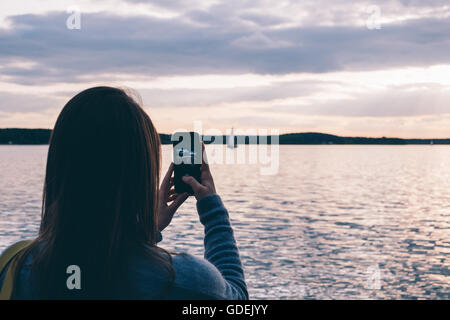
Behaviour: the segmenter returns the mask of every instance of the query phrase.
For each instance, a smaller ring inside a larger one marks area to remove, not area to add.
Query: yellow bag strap
[[[20,241],[14,244],[7,249],[0,257],[0,275],[3,273],[5,268],[11,260],[11,263],[8,269],[3,282],[0,293],[0,300],[9,300],[11,297],[13,289],[15,269],[16,269],[16,262],[15,258],[19,252],[28,246],[33,240],[23,240],[25,241]]]

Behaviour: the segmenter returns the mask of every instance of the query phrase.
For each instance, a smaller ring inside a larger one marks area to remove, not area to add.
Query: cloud
[[[67,13],[54,4],[49,12],[44,1],[40,10],[23,7],[22,14],[9,16],[8,28],[0,28],[0,102],[1,124],[19,126],[21,119],[30,126],[35,118],[47,125],[69,98],[82,88],[109,81],[135,84],[163,131],[169,131],[172,114],[182,114],[177,125],[184,126],[187,120],[200,119],[222,126],[236,125],[277,126],[298,129],[305,128],[327,131],[338,130],[380,132],[405,127],[410,134],[416,125],[423,126],[422,134],[434,133],[449,117],[435,118],[448,113],[449,83],[442,74],[432,72],[433,82],[416,71],[414,81],[402,80],[390,84],[388,77],[397,75],[405,68],[450,64],[450,8],[447,1],[391,0],[375,1],[381,11],[382,29],[368,30],[366,24],[369,14],[366,9],[374,1],[332,0],[277,1],[261,0],[236,0],[218,1],[196,0],[103,0],[81,12],[81,30],[67,30],[66,25]],[[191,79],[196,85],[168,85],[161,78],[184,82]],[[216,86],[217,77],[229,77],[232,85]],[[372,78],[373,71],[384,71],[387,79]],[[152,14],[160,8],[163,14]]]
[[[1,74],[10,76],[13,82],[32,84],[45,82],[76,81],[82,76],[107,72],[156,75],[217,74],[238,74],[242,73],[281,74],[300,72],[320,73],[343,70],[364,70],[449,63],[450,57],[447,53],[450,49],[450,19],[421,19],[390,25],[380,30],[369,30],[365,27],[345,26],[292,27],[262,31],[258,27],[241,25],[228,26],[229,16],[224,15],[223,21],[210,20],[217,24],[215,28],[197,25],[183,19],[161,19],[145,16],[120,16],[101,13],[91,13],[82,15],[82,30],[69,30],[65,28],[66,13],[52,13],[45,15],[23,15],[11,17],[12,29],[0,29],[0,60],[23,59],[34,61],[36,65],[28,69],[4,68]]]
[[[186,9],[194,7],[209,7],[208,3],[215,3],[215,1],[207,0],[154,0],[148,1],[150,0],[126,0],[126,2],[142,4],[150,4],[156,6],[177,10]]]
[[[47,110],[53,108],[58,105],[62,107],[65,99],[60,97],[55,97],[44,95],[21,93],[20,94],[16,93],[5,92],[0,91],[0,112],[39,112]]]
[[[443,114],[450,114],[450,88],[446,86],[442,86],[431,84],[423,84],[418,86],[414,85],[395,86],[367,93],[356,93],[348,98],[336,99],[331,99],[328,101],[320,101],[312,100],[308,101],[308,96],[302,103],[287,105],[281,105],[274,103],[272,109],[277,113],[312,115],[321,115],[351,117],[389,118],[402,117],[429,116]],[[260,108],[256,111],[261,111],[266,110],[265,108]]]
[[[247,87],[239,86],[231,88],[197,89],[186,88],[168,89],[140,89],[139,92],[147,106],[155,108],[163,108],[168,106],[185,107],[201,107],[216,106],[221,104],[240,103],[260,103],[280,99],[304,97],[327,89],[327,83],[311,80],[306,81],[286,81],[264,86]],[[189,99],[185,99],[188,95]]]

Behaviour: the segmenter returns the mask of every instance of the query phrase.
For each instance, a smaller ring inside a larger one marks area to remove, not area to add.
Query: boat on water
[[[231,132],[227,137],[227,147],[230,148],[236,148],[237,146],[237,145],[234,133],[234,129],[232,127]]]

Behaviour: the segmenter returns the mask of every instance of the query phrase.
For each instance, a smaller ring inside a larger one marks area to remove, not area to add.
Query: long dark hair
[[[124,293],[115,293],[115,288],[120,280],[129,254],[136,247],[143,247],[150,258],[160,261],[169,274],[173,276],[169,256],[156,246],[157,233],[158,194],[161,150],[159,136],[150,118],[135,100],[123,90],[109,87],[95,87],[79,93],[66,104],[59,116],[51,135],[47,163],[42,208],[42,218],[38,237],[19,258],[19,265],[23,263],[27,254],[33,252],[32,272],[38,298],[114,298]],[[66,272],[69,265],[78,265],[81,270],[81,290],[68,290],[66,283],[68,276]]]

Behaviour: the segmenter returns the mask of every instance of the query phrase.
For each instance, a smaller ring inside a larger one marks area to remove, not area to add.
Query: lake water
[[[450,147],[444,146],[280,146],[280,168],[276,175],[261,175],[259,166],[248,164],[224,165],[216,164],[211,166],[217,190],[229,211],[246,274],[251,299],[448,299],[450,294]],[[0,251],[16,240],[35,237],[39,226],[41,197],[45,166],[47,146],[0,146]],[[179,210],[172,223],[163,233],[163,248],[203,255],[203,230],[195,211],[194,199],[189,199]],[[171,146],[163,146],[163,170],[167,168],[171,158]]]

